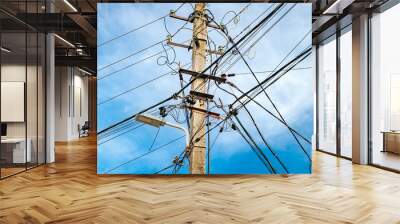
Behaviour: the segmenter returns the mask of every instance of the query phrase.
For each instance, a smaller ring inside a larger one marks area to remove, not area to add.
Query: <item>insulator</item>
[[[186,102],[192,105],[193,105],[197,102],[192,98],[188,98],[187,97]]]
[[[162,117],[166,117],[167,116],[166,109],[165,107],[161,107],[159,108],[160,114]]]
[[[239,114],[238,113],[237,109],[231,109],[230,114],[231,114],[235,116]]]
[[[237,130],[237,129],[236,125],[232,123],[231,126],[231,127],[233,130]]]
[[[172,35],[168,34],[166,40],[167,38],[167,42],[172,42]]]
[[[235,24],[238,24],[240,20],[241,19],[237,16],[235,16],[234,20],[233,20]]]

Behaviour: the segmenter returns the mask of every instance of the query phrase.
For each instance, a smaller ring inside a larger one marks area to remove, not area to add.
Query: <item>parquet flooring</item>
[[[313,175],[273,176],[256,175],[250,176],[215,176],[209,177],[187,176],[183,177],[161,176],[135,176],[131,175],[101,176],[96,174],[96,144],[94,136],[80,141],[57,145],[56,155],[57,163],[39,167],[24,173],[0,181],[0,223],[180,223],[331,223],[371,223],[375,224],[400,223],[400,175],[372,167],[355,165],[348,161],[318,152],[314,153]]]

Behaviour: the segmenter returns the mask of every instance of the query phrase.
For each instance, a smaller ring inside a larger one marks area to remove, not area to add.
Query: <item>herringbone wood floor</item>
[[[217,176],[213,177],[125,176],[100,176],[96,174],[96,143],[94,138],[87,138],[81,141],[57,145],[57,163],[40,167],[7,179],[0,181],[0,223],[172,223],[322,223],[400,223],[400,175],[371,167],[352,165],[349,161],[337,158],[321,153],[314,153],[314,175],[280,176]]]

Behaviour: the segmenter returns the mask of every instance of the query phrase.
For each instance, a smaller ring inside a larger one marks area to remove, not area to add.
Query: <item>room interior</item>
[[[6,47],[7,51],[2,50],[1,63],[1,122],[2,128],[1,151],[1,172],[3,177],[18,173],[44,163],[45,126],[44,122],[45,118],[44,114],[45,80],[43,69],[45,61],[43,57],[44,53],[44,35],[30,30],[29,32],[19,32],[1,33],[1,45]]]
[[[400,20],[400,4],[394,0],[319,0],[305,1],[312,5],[313,58],[315,65],[313,160],[313,175],[285,176],[181,177],[105,176],[96,174],[96,105],[96,70],[97,66],[96,37],[96,4],[130,2],[114,0],[60,1],[41,0],[29,1],[8,0],[0,2],[0,86],[1,116],[0,173],[0,223],[35,222],[68,222],[75,223],[94,220],[100,223],[132,221],[146,223],[158,222],[181,223],[201,222],[238,223],[262,222],[303,223],[399,223],[399,194],[400,152],[400,66],[397,55],[400,50],[400,34],[397,27]],[[80,137],[84,123],[88,123],[89,137]]]

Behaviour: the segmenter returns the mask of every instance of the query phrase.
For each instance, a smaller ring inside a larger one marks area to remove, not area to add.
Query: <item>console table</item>
[[[398,131],[385,131],[387,132],[382,132],[383,134],[383,148],[382,152],[389,152],[393,153],[400,154],[400,132]]]

